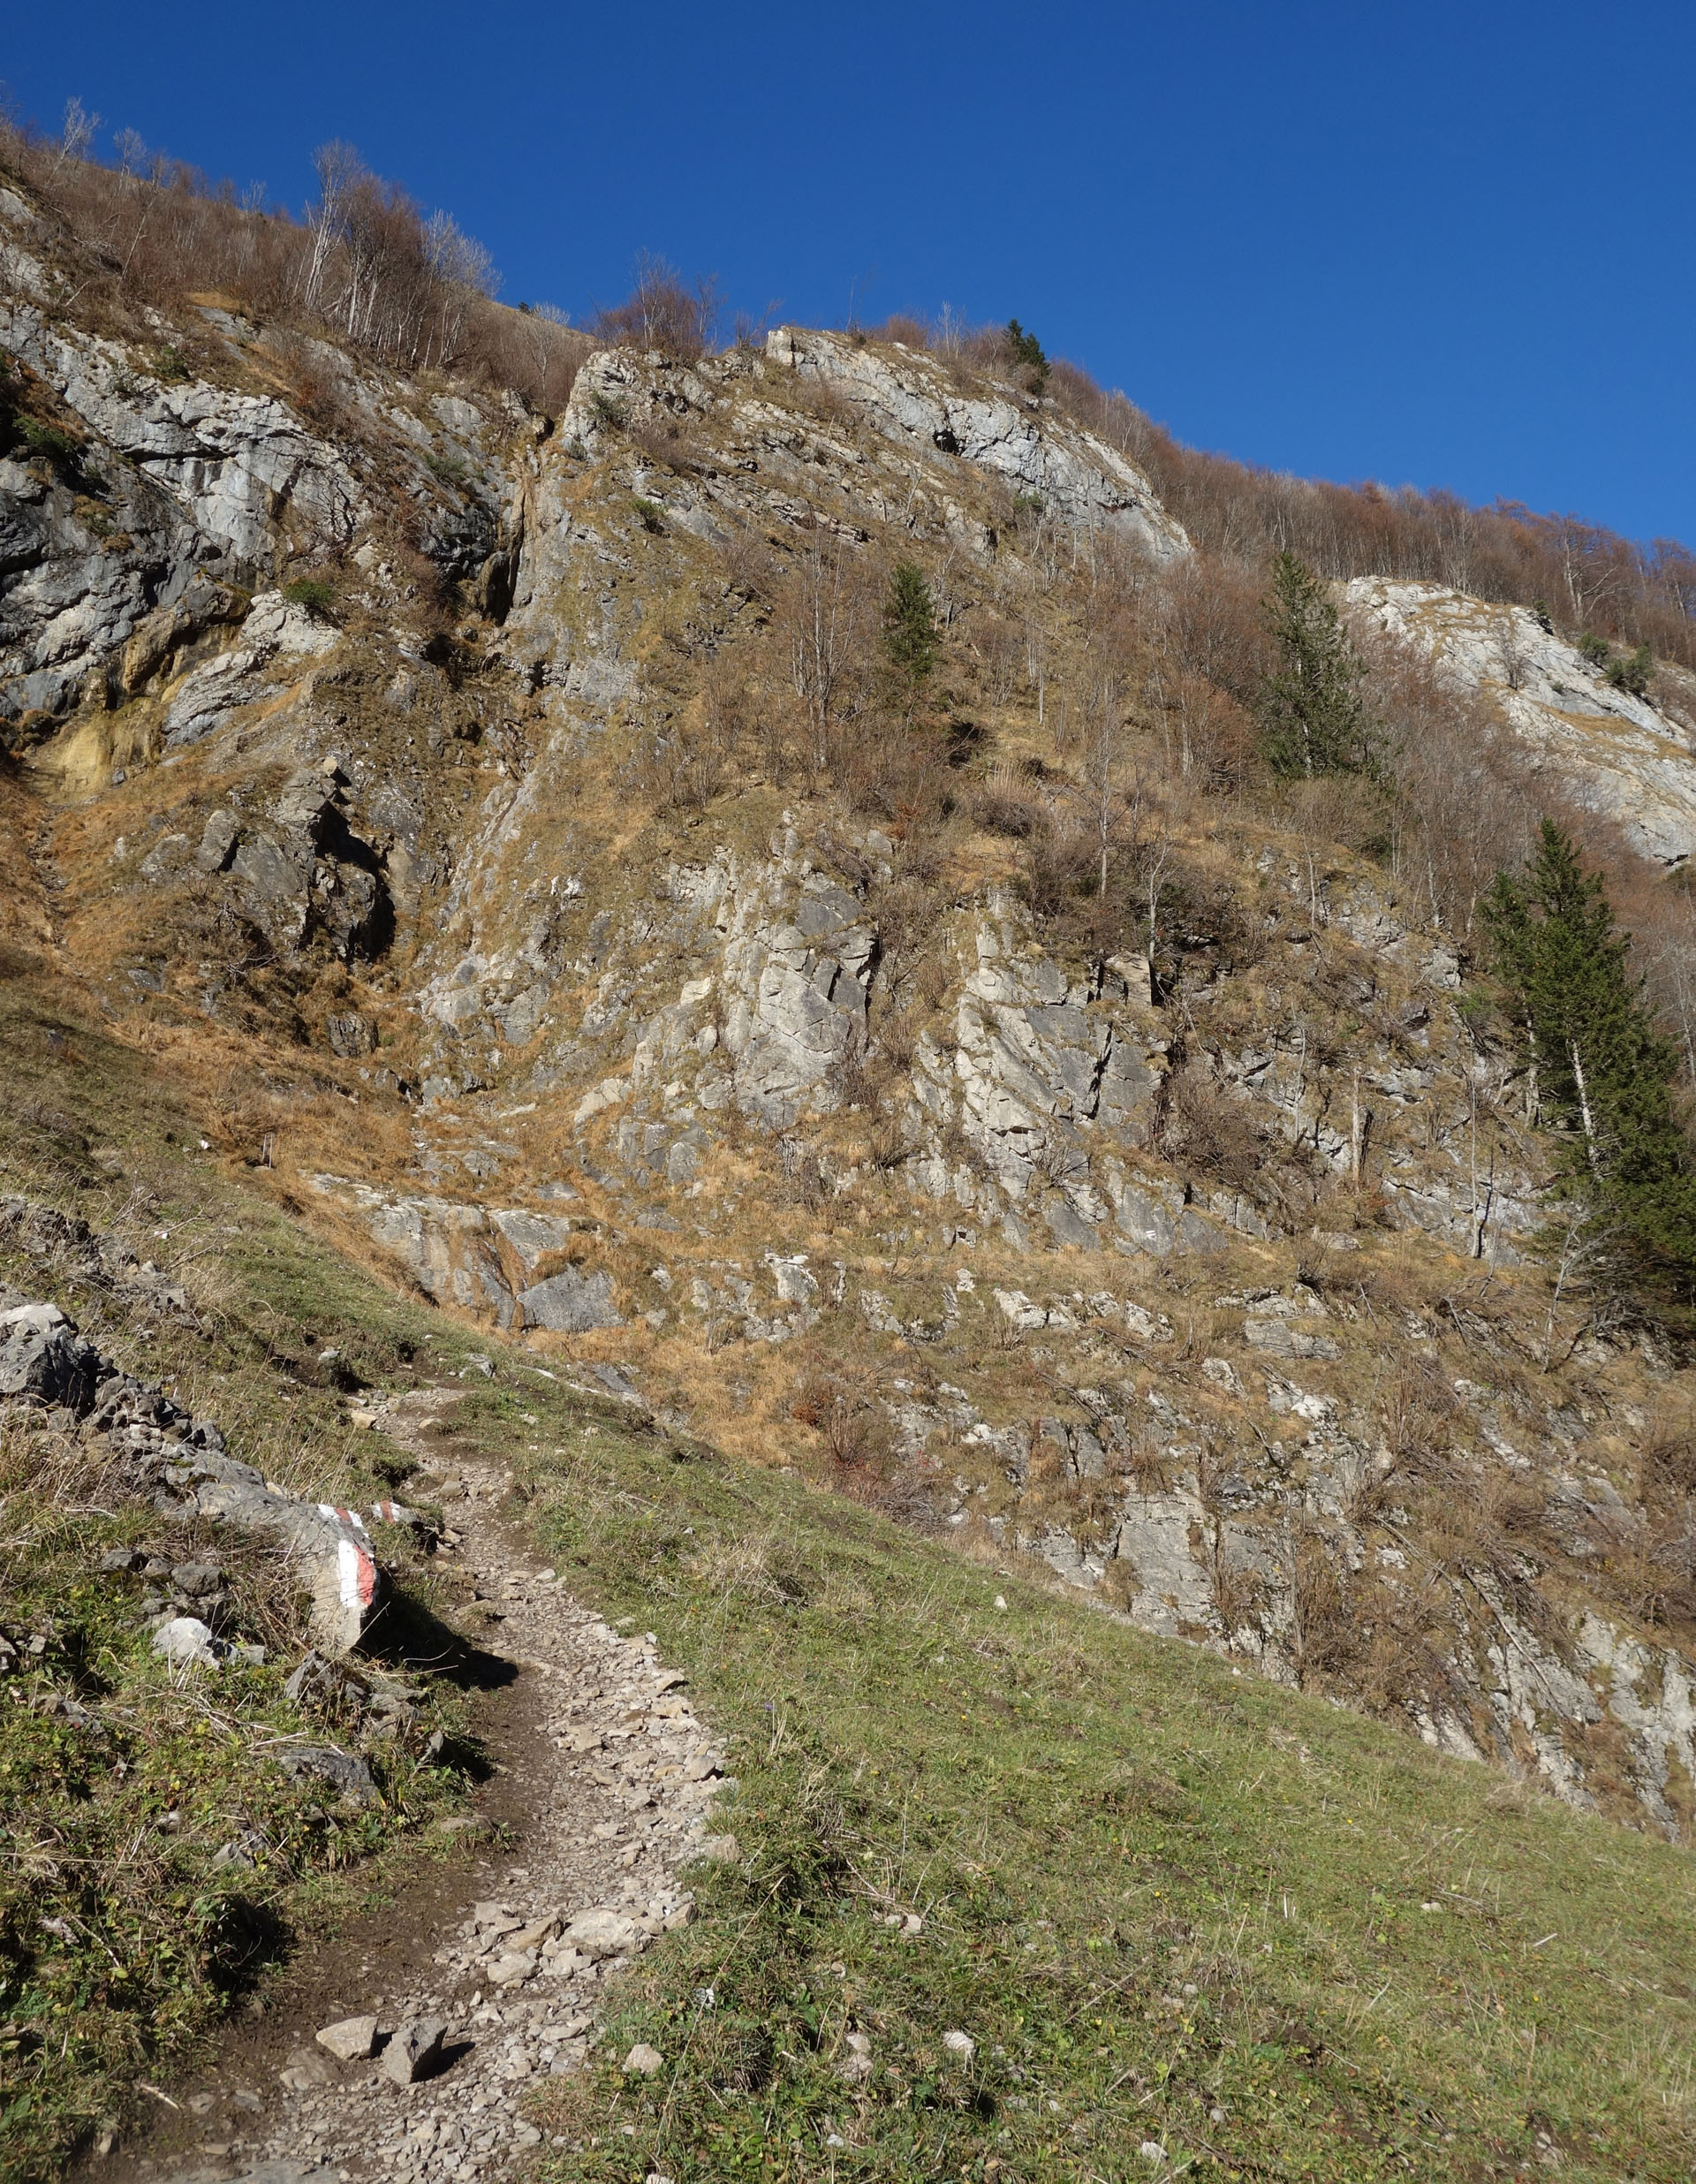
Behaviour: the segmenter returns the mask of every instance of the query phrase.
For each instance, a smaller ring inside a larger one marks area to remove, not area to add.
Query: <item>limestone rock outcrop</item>
[[[1416,649],[1461,687],[1491,697],[1517,744],[1548,773],[1564,795],[1618,823],[1642,855],[1668,865],[1680,864],[1696,851],[1696,762],[1686,731],[1645,698],[1609,682],[1603,671],[1526,608],[1484,602],[1435,584],[1362,577],[1346,587],[1347,604],[1368,626]]]

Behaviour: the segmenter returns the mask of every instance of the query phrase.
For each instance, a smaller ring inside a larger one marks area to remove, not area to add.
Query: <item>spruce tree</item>
[[[932,595],[922,570],[910,560],[897,561],[891,574],[882,611],[884,648],[893,668],[907,687],[910,709],[935,666],[937,646]]]
[[[1377,771],[1374,727],[1359,686],[1364,673],[1360,662],[1321,582],[1298,557],[1286,551],[1276,556],[1263,611],[1276,650],[1276,664],[1262,683],[1256,708],[1261,751],[1275,774],[1286,777]]]
[[[1601,874],[1585,873],[1571,839],[1545,819],[1537,848],[1521,876],[1499,874],[1481,910],[1494,948],[1493,969],[1509,990],[1534,1077],[1534,1099],[1540,1116],[1569,1134],[1562,1185],[1568,1194],[1587,1203],[1598,1222],[1621,1229],[1643,1269],[1667,1279],[1687,1296],[1696,1280],[1696,1163],[1674,1104],[1677,1050],[1662,1035],[1629,961],[1629,936],[1616,930]]]
[[[1023,328],[1017,317],[1009,321],[1005,334],[1005,339],[1013,361],[1029,373],[1029,391],[1039,397],[1044,392],[1050,370],[1049,360],[1037,337]]]

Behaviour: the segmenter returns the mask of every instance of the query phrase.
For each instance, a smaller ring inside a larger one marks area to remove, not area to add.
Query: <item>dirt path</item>
[[[518,1847],[452,1873],[428,1867],[416,1898],[306,1954],[260,2027],[232,2030],[215,2066],[173,2094],[178,2110],[152,2142],[96,2168],[102,2177],[200,2184],[235,2178],[271,2184],[381,2179],[496,2179],[540,2138],[519,2105],[530,2079],[570,2071],[587,2053],[605,1981],[663,1928],[691,1915],[676,1872],[707,1832],[709,1800],[721,1786],[719,1752],[642,1633],[620,1636],[528,1561],[496,1513],[504,1483],[495,1467],[445,1440],[456,1392],[435,1389],[399,1395],[380,1414],[379,1425],[422,1464],[420,1499],[441,1498],[459,1542],[448,1550],[473,1596],[458,1619],[486,1655],[511,1665],[511,1680],[488,1701],[481,1731],[497,1768],[483,1809],[512,1829]],[[341,2062],[314,2039],[324,2025],[365,2015],[378,2020],[376,2057]],[[397,2056],[441,2026],[441,2062],[414,2084],[396,2082]]]

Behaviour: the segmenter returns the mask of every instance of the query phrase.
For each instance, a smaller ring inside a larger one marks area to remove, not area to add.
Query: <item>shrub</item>
[[[1653,676],[1653,660],[1649,647],[1646,644],[1640,646],[1631,655],[1624,658],[1613,657],[1609,660],[1604,670],[1606,679],[1611,686],[1639,697],[1646,696]]]
[[[663,259],[643,252],[638,259],[632,292],[622,304],[598,312],[593,328],[595,338],[607,344],[659,351],[685,361],[693,361],[715,346],[723,303],[716,281],[709,277],[687,286],[676,269]]]
[[[79,467],[81,451],[74,439],[60,428],[27,418],[17,420],[17,428],[32,453],[43,458],[62,472],[74,473]]]
[[[304,607],[314,616],[321,616],[329,608],[333,598],[333,588],[328,580],[319,578],[302,577],[293,580],[283,587],[283,596],[292,603]]]
[[[631,509],[649,533],[658,535],[664,530],[663,510],[661,504],[638,495],[632,495],[630,502]]]

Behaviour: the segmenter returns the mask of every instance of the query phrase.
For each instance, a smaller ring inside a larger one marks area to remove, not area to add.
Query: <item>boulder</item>
[[[447,2029],[443,2021],[425,2019],[406,2021],[398,2027],[383,2050],[378,2065],[382,2073],[398,2085],[409,2085],[433,2074],[441,2066],[443,2045]]]
[[[524,1324],[557,1332],[581,1333],[594,1329],[623,1326],[624,1319],[612,1308],[610,1278],[604,1271],[585,1275],[572,1268],[519,1293],[518,1302],[524,1314]]]
[[[637,1920],[611,1908],[592,1908],[576,1916],[564,1930],[564,1941],[592,1960],[633,1953],[640,1949],[645,1938]]]
[[[51,1303],[29,1302],[0,1313],[0,1396],[26,1397],[48,1406],[63,1406],[81,1415],[92,1408],[101,1361],[97,1349],[80,1339],[75,1326]]]
[[[342,2062],[367,2059],[375,2051],[379,2022],[375,2015],[367,2014],[345,2019],[319,2029],[314,2036],[318,2044]]]
[[[193,1616],[178,1616],[159,1627],[153,1638],[153,1649],[163,1656],[173,1667],[217,1665],[212,1632],[203,1621]]]

